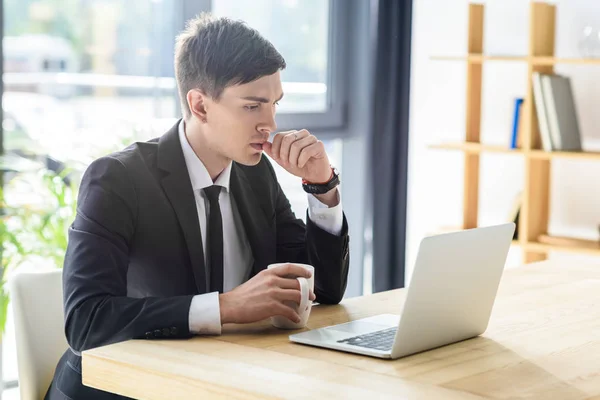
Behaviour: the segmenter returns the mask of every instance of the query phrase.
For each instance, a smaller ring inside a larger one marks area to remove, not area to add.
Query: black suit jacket
[[[205,265],[196,204],[178,135],[178,124],[158,139],[132,145],[124,150],[96,160],[86,170],[81,183],[76,217],[69,231],[69,241],[64,265],[63,280],[66,337],[70,347],[59,361],[47,399],[108,399],[121,397],[83,386],[81,382],[81,351],[129,339],[170,339],[190,337],[188,318],[192,296],[208,292],[210,272]],[[315,268],[315,293],[317,302],[328,304],[339,303],[345,291],[349,266],[348,229],[345,216],[341,236],[336,236],[322,230],[307,218],[307,224],[296,218],[268,160],[263,156],[258,165],[250,167],[234,163],[231,170],[230,192],[236,202],[254,257],[252,276],[274,262],[295,262],[312,264]]]

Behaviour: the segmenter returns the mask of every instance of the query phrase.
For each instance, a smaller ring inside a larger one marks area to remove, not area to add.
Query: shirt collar
[[[229,191],[229,187],[232,164],[231,161],[228,165],[222,172],[214,183],[213,182],[205,166],[195,153],[188,141],[185,132],[185,124],[183,118],[179,124],[178,129],[179,137],[184,157],[190,178],[193,190],[201,190],[214,184],[224,187],[226,191]]]

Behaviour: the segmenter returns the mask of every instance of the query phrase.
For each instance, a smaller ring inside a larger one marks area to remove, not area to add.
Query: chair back
[[[14,317],[20,392],[21,400],[38,400],[44,398],[52,380],[57,363],[68,347],[64,330],[64,320],[62,278],[62,269],[34,272],[17,272],[10,281],[10,294]]]

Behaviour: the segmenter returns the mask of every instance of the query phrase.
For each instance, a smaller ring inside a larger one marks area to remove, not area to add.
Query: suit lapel
[[[176,214],[184,236],[188,250],[197,289],[199,293],[208,292],[208,272],[205,265],[202,244],[202,239],[199,224],[198,213],[193,192],[178,133],[178,123],[159,139],[157,161],[158,167],[167,173],[161,178],[161,184]]]
[[[237,164],[233,162],[230,181],[231,194],[237,206],[246,234],[251,246],[254,262],[251,276],[253,276],[268,265],[276,261],[276,243],[274,221],[266,211],[268,207],[262,205],[247,178],[242,168]]]

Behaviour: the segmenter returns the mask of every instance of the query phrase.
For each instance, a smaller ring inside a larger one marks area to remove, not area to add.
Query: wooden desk
[[[289,332],[272,328],[267,322],[243,326],[225,326],[223,336],[209,338],[199,337],[182,341],[129,341],[87,351],[83,355],[83,383],[89,386],[141,399],[240,398],[244,399],[273,398],[322,398],[499,399],[517,398],[556,399],[600,399],[600,264],[587,265],[547,261],[505,271],[488,330],[480,337],[397,360],[384,360],[290,343],[288,339]],[[316,306],[311,315],[308,328],[315,328],[384,313],[399,313],[405,294],[403,289],[350,299],[337,306]]]

